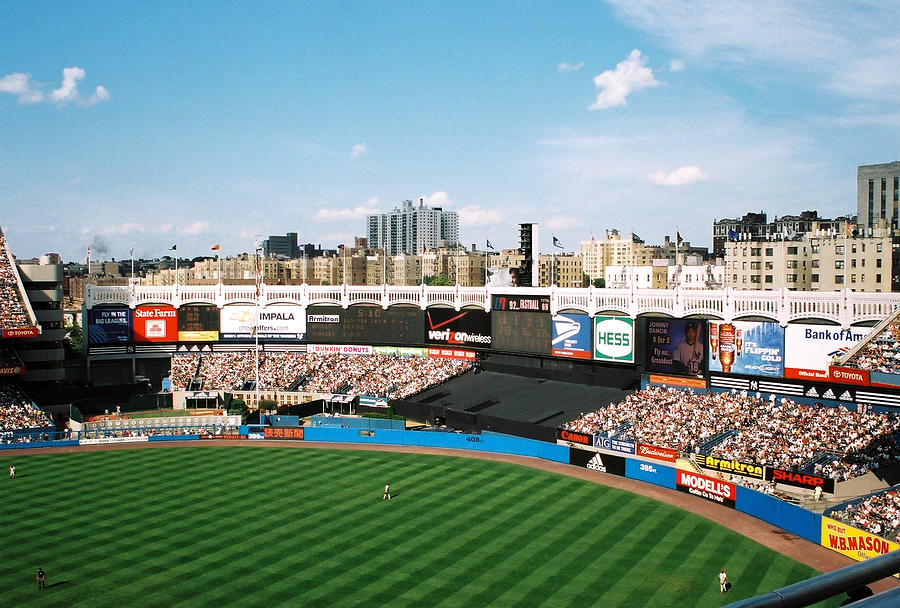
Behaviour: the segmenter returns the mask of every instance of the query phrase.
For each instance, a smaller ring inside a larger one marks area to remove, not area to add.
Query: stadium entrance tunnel
[[[888,554],[836,570],[762,595],[728,604],[724,608],[801,608],[833,597],[842,593],[848,593],[848,600],[843,604],[861,608],[895,608],[900,605],[900,588],[892,589],[873,596],[865,585],[896,574],[900,571],[900,549]]]

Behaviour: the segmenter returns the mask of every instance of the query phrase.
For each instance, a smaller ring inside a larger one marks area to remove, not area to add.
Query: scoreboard
[[[514,311],[529,312],[550,313],[550,297],[538,295],[492,295],[492,311]]]
[[[215,341],[219,340],[220,320],[220,311],[216,306],[204,305],[187,305],[179,308],[177,317],[178,325],[178,340],[182,342]]]
[[[547,355],[551,354],[552,332],[552,319],[549,313],[539,314],[529,311],[502,311],[494,310],[491,314],[491,326],[492,346],[494,350]]]
[[[424,343],[424,333],[423,314],[420,308],[395,306],[385,309],[378,306],[356,305],[346,309],[330,306],[316,306],[307,308],[307,341],[314,343],[355,344],[389,344],[420,345]]]

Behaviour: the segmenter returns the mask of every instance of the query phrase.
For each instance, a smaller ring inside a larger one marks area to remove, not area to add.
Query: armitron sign
[[[716,471],[738,475],[762,480],[764,477],[764,467],[756,464],[745,463],[735,460],[721,459],[701,454],[696,454],[694,458],[697,464],[702,468],[710,469]]]

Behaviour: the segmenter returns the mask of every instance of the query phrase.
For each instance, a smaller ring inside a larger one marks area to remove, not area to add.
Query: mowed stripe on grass
[[[518,465],[464,458],[400,453],[258,447],[194,447],[19,456],[5,451],[2,459],[16,464],[21,476],[1,485],[0,605],[69,606],[383,606],[717,606],[724,603],[715,577],[722,566],[735,584],[728,601],[762,592],[814,575],[809,568],[690,513],[619,490]],[[47,571],[50,588],[38,593],[32,576],[39,565]],[[381,490],[390,481],[395,499],[382,502]]]

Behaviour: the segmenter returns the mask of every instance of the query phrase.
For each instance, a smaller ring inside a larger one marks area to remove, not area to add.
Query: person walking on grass
[[[720,594],[724,594],[727,590],[727,574],[723,568],[718,575],[720,586]]]
[[[36,578],[38,586],[38,589],[45,589],[45,573],[40,566],[37,571]]]
[[[390,484],[386,483],[384,490],[383,500],[388,499],[386,500],[391,500],[390,489]]]
[[[16,475],[16,470],[15,466],[11,464],[9,467],[9,479],[14,479]]]

